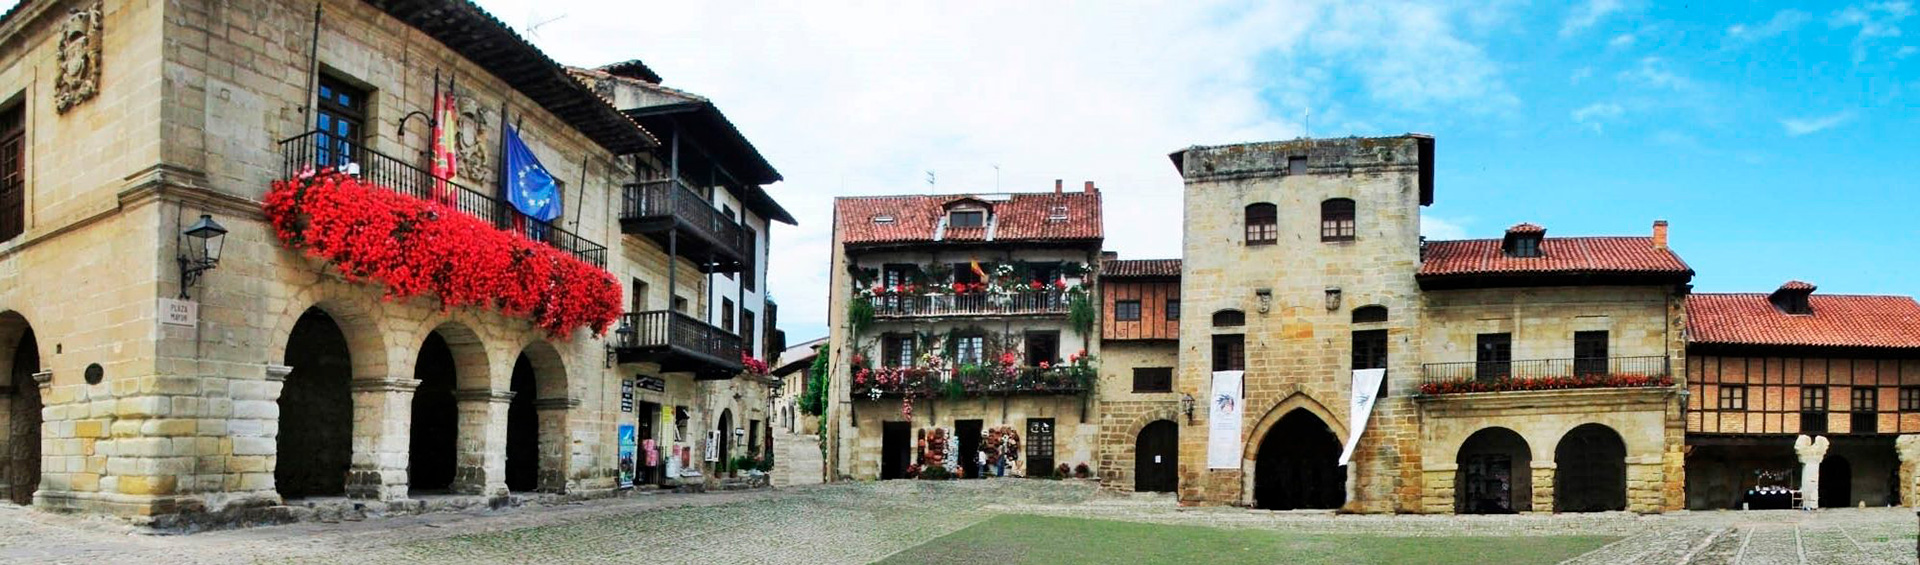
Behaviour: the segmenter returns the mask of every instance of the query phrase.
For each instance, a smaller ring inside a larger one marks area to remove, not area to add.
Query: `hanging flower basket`
[[[281,243],[333,265],[349,281],[373,280],[385,284],[387,300],[429,294],[437,297],[443,310],[458,307],[485,307],[509,316],[527,318],[554,338],[563,339],[576,328],[588,327],[601,336],[620,314],[621,290],[612,275],[564,252],[504,230],[448,206],[407,196],[343,174],[326,173],[274,182],[265,199],[265,212]]]

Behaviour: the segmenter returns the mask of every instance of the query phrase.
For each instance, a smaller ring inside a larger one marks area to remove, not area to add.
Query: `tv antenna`
[[[565,18],[569,15],[564,13],[563,14],[550,18],[544,20],[534,21],[535,16],[529,16],[530,23],[526,27],[526,32],[529,37],[539,38],[538,29],[544,26]]]
[[[926,182],[928,186],[930,195],[933,192],[936,184],[936,173],[932,170],[926,170]]]

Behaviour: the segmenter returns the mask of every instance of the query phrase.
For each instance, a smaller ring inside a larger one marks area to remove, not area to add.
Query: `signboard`
[[[1241,469],[1242,428],[1244,411],[1243,386],[1244,371],[1218,371],[1213,373],[1212,386],[1209,402],[1208,469]]]
[[[623,379],[621,382],[621,398],[620,405],[622,413],[632,413],[634,409],[634,381],[629,379]]]
[[[187,300],[168,298],[160,298],[158,312],[160,323],[164,325],[188,327],[197,327],[198,302]]]
[[[707,462],[718,462],[718,453],[717,449],[721,438],[719,430],[709,430],[707,433],[707,440],[704,447],[705,451],[703,460]]]
[[[1352,373],[1352,389],[1351,394],[1349,435],[1338,461],[1339,466],[1349,465],[1353,453],[1369,419],[1371,409],[1377,400],[1377,394],[1386,369],[1356,369]]]
[[[665,380],[659,377],[641,376],[636,381],[639,388],[645,390],[664,393],[666,388]]]
[[[636,427],[631,424],[621,424],[618,428],[618,486],[622,488],[633,487],[637,464],[636,458],[637,450],[637,439]]]

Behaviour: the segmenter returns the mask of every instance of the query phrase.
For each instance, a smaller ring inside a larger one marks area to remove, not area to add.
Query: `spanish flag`
[[[971,260],[970,263],[972,272],[976,274],[979,278],[979,280],[984,281],[987,279],[987,275],[976,260]]]

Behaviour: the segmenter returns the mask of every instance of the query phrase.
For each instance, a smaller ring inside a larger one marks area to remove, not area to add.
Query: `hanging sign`
[[[707,440],[704,449],[704,461],[709,462],[718,462],[718,445],[721,440],[721,436],[719,430],[709,430],[707,433]]]
[[[164,325],[188,327],[197,327],[198,304],[194,301],[169,298],[159,298],[159,313],[160,323]]]
[[[634,398],[634,381],[629,379],[623,379],[621,386],[621,398],[620,405],[622,413],[632,413],[634,408],[633,404]]]
[[[1208,469],[1241,469],[1242,426],[1244,411],[1243,384],[1244,371],[1216,371],[1213,375],[1209,406]]]
[[[636,427],[631,424],[621,424],[618,429],[618,487],[627,488],[633,486],[637,465],[636,458],[637,454]]]
[[[664,393],[666,388],[665,380],[658,377],[646,376],[639,376],[635,382],[640,389],[645,390]]]
[[[1351,395],[1349,435],[1338,461],[1339,466],[1349,465],[1353,453],[1369,419],[1371,409],[1377,400],[1377,395],[1386,369],[1362,369],[1352,371],[1352,388]]]

